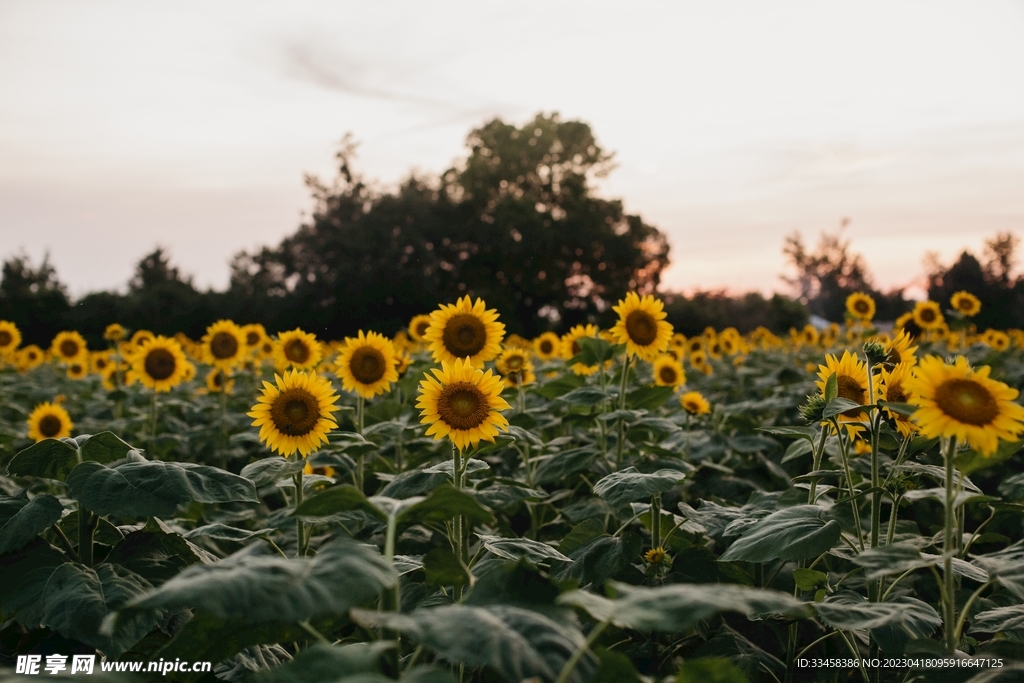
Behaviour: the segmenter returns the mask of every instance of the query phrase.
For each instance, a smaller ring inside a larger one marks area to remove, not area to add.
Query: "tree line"
[[[106,324],[115,321],[167,334],[182,331],[197,338],[211,321],[221,318],[263,323],[271,332],[301,327],[325,338],[339,338],[365,328],[393,334],[414,316],[465,294],[479,296],[498,309],[509,331],[528,337],[586,322],[609,324],[614,303],[628,291],[657,292],[670,252],[666,236],[639,216],[627,213],[620,200],[597,197],[593,184],[613,169],[613,155],[602,148],[587,123],[562,120],[558,114],[540,114],[521,127],[495,119],[469,132],[466,156],[436,177],[413,174],[393,190],[377,187],[355,170],[355,145],[346,137],[337,155],[338,176],[329,182],[310,176],[305,179],[316,205],[309,221],[276,245],[237,254],[232,261],[230,285],[225,291],[199,290],[159,247],[141,259],[125,292],[93,292],[73,302],[48,259],[34,265],[25,254],[7,258],[0,282],[0,318],[17,322],[28,342],[46,343],[61,329],[78,329],[97,343]],[[685,335],[732,325],[744,332],[761,325],[780,332],[804,324],[810,313],[841,321],[845,295],[858,289],[876,294],[880,317],[891,319],[909,307],[901,292],[875,293],[862,260],[839,235],[825,235],[816,249],[808,249],[797,234],[783,248],[796,275],[790,280],[798,296],[729,295],[712,291],[665,295],[670,322]],[[999,245],[1000,254],[983,262],[966,253],[948,270],[937,264],[929,279],[937,293],[965,288],[982,297],[984,318],[1008,327],[1020,313],[1021,280],[1011,277],[1015,243],[1008,235]]]

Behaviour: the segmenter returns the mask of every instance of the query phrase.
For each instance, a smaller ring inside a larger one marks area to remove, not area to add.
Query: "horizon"
[[[520,125],[540,110],[587,122],[619,165],[596,189],[667,234],[672,250],[661,291],[785,292],[783,237],[798,230],[810,246],[849,217],[846,235],[882,291],[902,287],[920,297],[924,254],[934,251],[947,266],[964,250],[981,255],[984,240],[1001,231],[1024,233],[1024,94],[1016,86],[1024,75],[1024,6],[1011,2],[964,6],[953,3],[866,3],[853,10],[801,1],[768,6],[748,1],[706,7],[693,3],[652,3],[623,10],[610,3],[526,3],[511,17],[501,8],[449,1],[441,11],[328,3],[188,3],[163,7],[114,2],[88,6],[10,2],[0,5],[0,89],[0,210],[4,260],[24,250],[37,264],[45,251],[74,298],[99,290],[123,291],[139,259],[159,244],[200,289],[225,289],[231,256],[292,234],[312,207],[302,174],[333,178],[333,152],[346,131],[361,142],[357,170],[388,187],[415,171],[435,175],[463,155],[465,134],[495,116]]]

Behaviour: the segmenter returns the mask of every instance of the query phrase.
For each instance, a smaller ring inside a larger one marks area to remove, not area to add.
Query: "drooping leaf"
[[[313,519],[329,517],[344,512],[355,510],[361,510],[383,521],[387,521],[387,516],[379,507],[372,504],[360,490],[350,484],[344,484],[331,487],[303,501],[293,514],[303,519]]]
[[[537,563],[547,560],[567,562],[572,561],[559,551],[544,543],[525,538],[503,538],[498,536],[478,534],[485,548],[498,557],[509,560],[516,560],[525,557]]]
[[[847,591],[827,597],[822,602],[814,604],[819,616],[826,623],[834,628],[849,630],[866,630],[877,629],[888,626],[900,626],[913,638],[927,638],[941,625],[941,618],[932,606],[916,598],[908,596],[902,596],[886,602],[871,602],[859,594]]]
[[[861,408],[861,405],[854,401],[843,397],[838,397],[828,401],[821,414],[823,418],[830,418],[839,415],[848,411],[853,411]]]
[[[40,626],[43,615],[42,601],[47,593],[47,583],[58,568],[67,562],[68,558],[40,538],[38,538],[28,545],[14,552],[0,556],[0,605],[0,609],[6,617],[13,616],[21,623],[31,628]]]
[[[100,515],[114,515],[122,517],[166,517],[174,514],[179,505],[190,503],[259,502],[252,481],[217,468],[186,463],[155,461],[139,462],[129,462],[111,468],[95,462],[85,462],[77,466],[68,476],[67,482],[70,495],[90,510]]]
[[[535,472],[535,480],[537,484],[549,484],[557,482],[568,475],[593,468],[595,462],[600,458],[600,454],[595,448],[587,446],[563,451],[547,456],[540,460]]]
[[[394,645],[388,641],[376,643],[355,643],[339,647],[317,643],[298,653],[292,661],[257,674],[253,679],[254,683],[311,683],[341,681],[355,674],[380,674],[380,656]],[[391,680],[383,676],[382,680]]]
[[[486,488],[476,490],[474,494],[479,501],[491,509],[504,512],[513,512],[522,502],[546,498],[548,494],[542,490],[528,488],[524,486],[502,483],[496,483]]]
[[[424,499],[402,510],[398,516],[399,524],[423,522],[442,522],[450,519],[460,514],[469,524],[491,524],[495,521],[492,513],[480,504],[472,494],[467,491],[458,489],[446,483],[440,486]]]
[[[50,494],[40,494],[29,500],[14,498],[0,497],[0,556],[19,549],[32,541],[43,531],[60,520],[64,509],[59,500]]]
[[[107,431],[83,438],[81,436],[76,438],[83,460],[101,463],[110,463],[125,458],[134,448],[111,432]]]
[[[561,580],[575,580],[580,585],[603,585],[608,579],[618,575],[640,559],[643,542],[637,534],[627,532],[615,537],[604,533],[565,553],[572,562],[562,563],[552,569],[555,576]]]
[[[627,394],[626,401],[627,406],[633,409],[641,409],[652,410],[661,407],[673,394],[675,390],[674,387],[662,386],[648,386],[646,387],[641,387]]]
[[[959,452],[954,460],[957,470],[967,476],[977,471],[994,466],[1007,460],[1015,455],[1024,448],[1024,439],[1016,441],[1000,441],[995,453],[985,455],[973,449]]]
[[[196,564],[213,562],[209,555],[178,534],[166,532],[152,525],[129,534],[111,550],[106,559],[108,562],[124,566],[156,586],[175,576],[187,567]]]
[[[438,547],[429,551],[422,559],[422,565],[426,575],[426,579],[429,584],[440,586],[468,586],[472,579],[469,570],[461,560],[448,547]]]
[[[815,558],[835,546],[841,538],[841,527],[838,521],[826,519],[824,510],[816,505],[801,505],[779,510],[754,523],[719,557],[720,561],[734,561],[767,562],[773,560],[797,560]]]
[[[743,671],[728,659],[721,657],[705,657],[696,659],[688,659],[681,663],[676,679],[676,683],[749,683]]]
[[[273,484],[281,478],[302,471],[305,463],[301,461],[289,460],[279,456],[275,456],[256,461],[244,466],[239,475],[248,479],[258,488]]]
[[[614,508],[618,508],[640,500],[649,500],[652,495],[670,490],[686,477],[685,473],[677,470],[665,469],[649,474],[639,472],[632,466],[608,475],[597,482],[594,486],[594,493],[601,497]]]
[[[12,458],[7,467],[7,471],[10,476],[33,476],[64,481],[78,462],[78,452],[76,443],[71,440],[44,439],[21,451]]]
[[[1018,604],[988,610],[975,615],[971,623],[970,632],[994,633],[1005,632],[1024,633],[1024,605]]]
[[[574,405],[594,406],[603,402],[610,400],[610,395],[605,391],[597,387],[588,386],[584,386],[573,390],[559,397],[558,400]]]
[[[267,528],[251,530],[242,529],[218,523],[213,523],[193,529],[184,534],[184,538],[191,540],[198,538],[210,538],[214,540],[242,543],[256,537],[271,535],[275,530],[271,528]]]

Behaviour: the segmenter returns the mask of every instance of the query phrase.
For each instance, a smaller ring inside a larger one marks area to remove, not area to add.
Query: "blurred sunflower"
[[[928,300],[917,302],[912,312],[914,323],[922,330],[935,330],[943,324],[943,316],[938,303]]]
[[[907,381],[912,377],[913,369],[912,365],[907,363],[898,363],[891,369],[883,367],[879,379],[879,396],[888,403],[909,403],[912,395],[907,388]],[[893,420],[898,431],[905,437],[918,430],[916,425],[907,417],[885,408],[885,413]]]
[[[514,347],[512,348],[506,348],[496,360],[495,363],[496,368],[501,375],[507,375],[511,373],[519,372],[524,366],[530,363],[529,353],[523,349]]]
[[[370,398],[387,391],[392,383],[398,381],[395,352],[392,342],[381,334],[374,332],[365,333],[360,330],[356,338],[346,338],[346,344],[339,354],[335,366],[335,371],[346,391],[352,392],[364,398]]]
[[[981,309],[981,302],[976,296],[966,291],[959,291],[952,295],[950,302],[953,309],[966,317],[972,317],[978,314]]]
[[[999,330],[988,329],[982,337],[983,342],[994,350],[1002,352],[1007,350],[1010,345],[1010,337],[1005,333]]]
[[[1024,431],[1024,407],[1016,403],[1019,392],[1003,383],[989,378],[990,370],[988,366],[972,369],[964,356],[958,356],[953,364],[947,364],[938,356],[928,356],[921,360],[912,378],[905,383],[912,394],[908,402],[920,407],[911,417],[919,425],[921,434],[927,438],[954,437],[961,443],[965,442],[985,456],[991,455],[997,450],[1000,439],[1011,441],[1017,440]]]
[[[21,344],[22,336],[18,327],[12,322],[5,320],[0,320],[0,358],[5,357],[12,356]]]
[[[451,364],[460,359],[468,359],[471,365],[479,365],[496,357],[501,351],[501,342],[504,336],[505,325],[498,321],[497,310],[487,309],[483,300],[478,298],[473,303],[468,295],[453,304],[443,305],[431,314],[431,323],[424,336],[435,362],[447,362]]]
[[[20,349],[17,353],[17,361],[19,369],[24,372],[33,369],[43,363],[45,359],[45,354],[41,348],[33,344]]]
[[[686,346],[689,353],[701,352],[702,354],[705,350],[705,339],[702,337],[693,337],[687,341]]]
[[[127,331],[123,326],[118,323],[113,323],[106,326],[103,337],[106,341],[117,342],[124,340],[127,335]]]
[[[673,326],[664,320],[667,316],[663,309],[663,303],[649,294],[640,298],[635,292],[630,292],[612,309],[618,314],[619,319],[612,329],[618,343],[626,345],[627,354],[649,361],[666,350],[673,331]]]
[[[412,318],[407,329],[409,335],[414,341],[419,342],[425,341],[425,335],[431,323],[431,316],[427,314],[419,314]]]
[[[188,362],[180,345],[176,340],[161,336],[157,336],[151,339],[143,341],[133,356],[129,373],[130,380],[138,381],[146,387],[157,392],[168,392],[184,380]]]
[[[395,367],[396,373],[400,376],[404,375],[411,364],[412,360],[408,353],[404,350],[396,351],[395,359],[396,359]]]
[[[234,380],[220,368],[213,368],[206,374],[205,384],[207,391],[211,393],[224,393],[229,394],[233,392],[234,384]]]
[[[103,375],[107,369],[113,362],[110,351],[98,351],[90,353],[90,362],[91,370],[97,374]]]
[[[510,334],[503,340],[503,348],[517,348],[523,350],[530,350],[532,347],[532,343],[526,339],[517,334]]]
[[[543,333],[533,341],[533,346],[534,352],[539,359],[543,361],[548,361],[553,359],[559,355],[561,347],[561,342],[557,334],[549,331]]]
[[[240,327],[232,321],[222,319],[209,326],[202,340],[204,361],[221,369],[230,370],[243,359],[245,348],[245,340]]]
[[[668,355],[663,355],[655,359],[653,363],[653,376],[655,385],[660,386],[669,386],[675,388],[684,385],[686,381],[685,372],[681,364],[675,359]]]
[[[46,402],[36,406],[30,414],[27,420],[28,432],[28,437],[36,442],[46,439],[58,439],[70,437],[74,425],[67,411],[57,403]]]
[[[536,382],[536,376],[533,364],[528,362],[516,371],[511,371],[501,376],[506,385],[512,387],[527,386]]]
[[[274,345],[273,357],[275,366],[280,370],[290,367],[300,370],[311,370],[316,367],[322,357],[322,347],[315,335],[297,328],[294,330],[280,333]]]
[[[818,344],[820,337],[818,330],[812,324],[806,324],[800,333],[799,340],[802,345],[813,346]]]
[[[62,331],[56,335],[51,344],[51,352],[55,359],[65,363],[69,363],[78,359],[88,351],[86,343],[83,337],[76,331]]]
[[[66,371],[67,377],[74,380],[83,380],[88,374],[88,365],[89,359],[84,356],[68,363]]]
[[[140,346],[145,341],[153,339],[155,335],[152,331],[146,330],[137,330],[132,336],[130,340],[134,346]]]
[[[884,343],[885,358],[883,364],[889,366],[894,366],[900,364],[905,364],[912,366],[916,364],[916,354],[917,346],[911,346],[913,340],[906,330],[900,330],[896,337]]]
[[[252,354],[257,353],[261,343],[268,339],[268,336],[263,325],[258,323],[246,324],[240,328],[243,336],[246,351]]]
[[[685,350],[687,343],[687,337],[679,332],[672,333],[670,340],[670,348],[673,347]]]
[[[282,375],[275,375],[275,384],[265,381],[264,388],[248,416],[254,418],[252,425],[260,427],[259,439],[273,451],[287,458],[297,451],[304,457],[328,441],[326,433],[338,427],[331,413],[336,412],[338,396],[327,379],[318,376],[314,373],[291,370]]]
[[[577,325],[571,328],[569,332],[560,339],[560,354],[564,360],[568,360],[582,352],[579,340],[586,337],[596,338],[598,333],[597,325],[589,324],[587,325]],[[598,371],[599,365],[587,365],[577,362],[572,365],[570,369],[574,374],[582,376],[590,376]]]
[[[500,395],[505,384],[489,370],[485,372],[472,366],[468,361],[459,358],[452,364],[442,361],[441,369],[433,369],[434,378],[426,373],[419,386],[419,398],[416,407],[421,409],[421,423],[430,425],[425,433],[438,440],[447,436],[461,452],[468,446],[475,446],[482,440],[493,442],[499,431],[507,431],[508,421],[499,411],[512,408]]]
[[[854,292],[847,297],[845,304],[847,313],[853,318],[866,323],[871,321],[874,317],[876,312],[876,305],[874,299],[868,294],[861,292]]]
[[[693,415],[701,415],[710,413],[711,410],[709,401],[698,391],[690,391],[681,395],[679,399],[681,405],[688,414]]]

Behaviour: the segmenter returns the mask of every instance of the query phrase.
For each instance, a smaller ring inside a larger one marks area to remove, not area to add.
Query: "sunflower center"
[[[219,360],[223,360],[232,358],[236,356],[238,352],[239,346],[237,338],[233,335],[227,332],[217,332],[212,338],[210,344],[210,350],[212,355]]]
[[[553,343],[549,340],[542,340],[540,344],[540,349],[542,353],[546,354],[550,354],[553,350]]]
[[[415,330],[417,336],[422,337],[427,331],[431,323],[424,321],[417,324]]]
[[[79,346],[77,342],[73,340],[65,340],[60,343],[59,349],[62,355],[67,358],[71,358],[77,356],[79,352]]]
[[[103,358],[99,358],[95,360],[95,365],[98,370],[102,370],[106,369],[107,365],[107,361]]]
[[[675,369],[669,366],[666,366],[659,369],[659,376],[662,381],[668,384],[674,384],[677,378]]]
[[[522,367],[524,361],[523,357],[519,356],[510,356],[506,361],[507,366],[512,369],[516,370]]]
[[[379,381],[384,375],[386,371],[386,364],[384,356],[378,349],[364,346],[357,349],[353,352],[349,363],[349,369],[356,380],[362,384],[369,385]]]
[[[477,386],[468,382],[460,381],[448,385],[443,388],[437,402],[439,415],[442,420],[454,429],[463,430],[471,430],[483,424],[489,413],[489,403],[487,398]]]
[[[452,317],[445,327],[442,336],[442,341],[447,350],[455,356],[461,358],[475,356],[483,350],[487,340],[486,328],[483,322],[473,315],[467,314],[459,314]]]
[[[861,314],[866,314],[869,310],[869,304],[864,300],[863,299],[855,301],[854,306],[855,311]]]
[[[657,338],[657,322],[648,312],[637,310],[628,314],[625,321],[625,325],[626,331],[630,339],[636,344],[640,346],[650,346]]]
[[[46,415],[38,422],[38,430],[45,438],[53,438],[62,431],[63,424],[60,418],[54,415]]]
[[[898,348],[893,347],[888,350],[885,358],[884,363],[894,365],[898,364],[902,362],[902,357]]]
[[[856,379],[847,375],[837,375],[837,381],[838,397],[845,398],[862,405],[866,402],[866,388]],[[848,417],[854,417],[859,415],[861,410],[859,408],[846,411],[842,414]]]
[[[155,380],[159,381],[166,380],[174,374],[176,367],[176,360],[173,354],[167,350],[162,348],[158,348],[150,351],[146,356],[144,366],[147,374]]]
[[[905,403],[909,398],[909,394],[903,387],[901,383],[897,382],[887,386],[886,391],[886,401],[894,403]]]
[[[0,330],[0,347],[5,347],[9,345],[13,342],[13,335],[9,331],[5,330]]]
[[[942,412],[960,422],[978,426],[984,426],[989,424],[999,415],[999,408],[995,398],[984,386],[973,380],[960,378],[956,378],[945,381],[936,389],[935,396],[936,403]]]
[[[282,433],[289,436],[302,436],[312,432],[321,417],[319,403],[315,396],[303,389],[297,388],[292,388],[281,393],[272,403],[270,413],[275,426]]]
[[[311,355],[311,351],[308,345],[302,339],[292,339],[284,345],[283,351],[286,358],[291,362],[299,364],[306,363]]]
[[[257,332],[253,331],[248,331],[246,337],[246,342],[247,346],[255,346],[260,340],[260,336]]]
[[[930,323],[936,321],[936,314],[934,310],[930,308],[925,308],[920,311],[919,314],[920,319],[925,323]]]
[[[266,342],[261,346],[261,351],[266,354],[272,353],[273,349],[273,344],[270,342]]]

